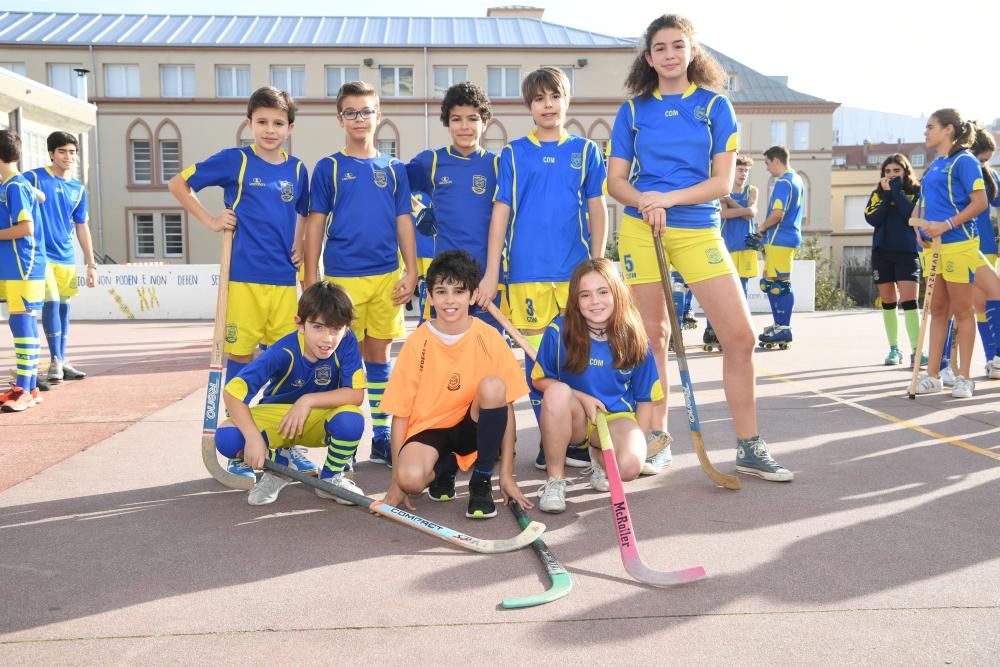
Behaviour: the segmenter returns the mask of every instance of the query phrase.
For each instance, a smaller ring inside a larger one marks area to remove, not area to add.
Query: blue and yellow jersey
[[[400,265],[396,222],[397,217],[411,212],[411,192],[403,163],[389,156],[379,155],[373,158],[355,158],[341,151],[321,159],[315,167],[311,184],[310,211],[326,214],[326,243],[323,255],[324,274],[333,277],[359,277],[385,274],[397,270]]]
[[[692,84],[683,94],[662,95],[657,91],[650,95],[636,97],[626,101],[619,109],[611,135],[610,157],[624,159],[632,165],[629,182],[640,192],[668,192],[693,186],[710,178],[712,158],[719,153],[738,151],[738,135],[735,113],[730,102],[726,97]],[[667,226],[683,228],[708,228],[720,225],[719,201],[693,205],[672,207],[667,216]],[[637,218],[642,216],[635,207],[627,206],[624,213]]]
[[[245,366],[237,376],[226,383],[225,391],[247,404],[265,387],[260,404],[291,404],[307,393],[324,392],[341,388],[366,389],[366,382],[357,339],[349,328],[334,353],[329,359],[311,362],[304,357],[304,336],[296,331],[285,336],[269,347],[262,355]]]
[[[498,159],[497,189],[495,199],[512,207],[505,238],[507,280],[512,283],[568,280],[574,268],[590,256],[590,244],[588,217],[588,200],[602,196],[606,191],[607,172],[598,146],[590,140],[564,132],[560,140],[549,142],[538,141],[533,130],[528,136],[517,139],[503,148]]]
[[[573,389],[586,393],[600,400],[610,413],[635,412],[637,403],[660,401],[664,396],[651,349],[647,353],[645,360],[638,367],[627,369],[617,369],[612,367],[613,357],[609,342],[590,339],[590,358],[588,367],[580,374],[571,373],[563,367],[568,353],[562,335],[563,316],[559,316],[549,324],[544,333],[532,374],[532,379],[549,378],[564,382]]]
[[[45,202],[40,206],[41,220],[44,228],[47,261],[70,266],[75,263],[74,241],[75,225],[88,223],[88,210],[86,190],[82,182],[74,178],[64,179],[56,176],[48,166],[26,172],[25,176],[36,188],[45,194]]]
[[[407,164],[406,169],[411,189],[430,193],[438,228],[436,253],[454,249],[465,250],[480,262],[480,266],[485,270],[490,219],[497,180],[497,155],[482,148],[466,157],[449,146],[419,153]]]
[[[921,184],[920,214],[926,221],[941,222],[956,215],[970,204],[972,192],[986,189],[979,161],[967,150],[962,150],[951,156],[938,156],[924,173]],[[967,223],[944,233],[940,238],[943,243],[960,242],[977,237],[977,225]]]
[[[991,207],[1000,207],[1000,186],[996,191],[996,196],[989,204],[986,209],[975,218],[975,223],[980,241],[980,251],[985,255],[994,255],[998,254],[998,248],[997,235],[993,227],[990,215],[991,213]],[[997,172],[991,169],[990,171],[995,185],[1000,184]],[[987,193],[990,191],[987,187]]]
[[[0,280],[43,280],[45,276],[46,263],[44,226],[40,222],[39,205],[32,186],[23,175],[16,173],[0,184],[0,229],[8,229],[20,224],[33,224],[33,234],[16,239],[0,241]]]
[[[802,242],[801,229],[803,215],[804,193],[804,185],[800,176],[790,169],[775,179],[768,205],[767,218],[776,210],[783,210],[783,216],[780,222],[764,232],[764,243],[777,246],[796,248],[800,247]]]
[[[754,219],[747,217],[735,217],[721,220],[721,233],[727,248],[731,253],[748,249],[745,242],[745,237],[755,229]],[[740,192],[732,192],[729,196],[739,207],[749,207],[750,195],[752,186],[748,182]]]
[[[418,259],[434,258],[435,254],[435,237],[422,234],[414,227],[414,232],[416,240],[416,251]],[[425,207],[430,206],[431,202],[431,198],[427,193],[412,189],[411,185],[411,193],[412,197]]]
[[[234,281],[272,285],[295,286],[297,270],[291,259],[297,215],[307,216],[309,208],[309,189],[307,168],[299,159],[282,152],[285,159],[281,164],[271,164],[258,156],[254,144],[240,148],[228,148],[183,170],[181,176],[195,192],[209,186],[223,187],[225,207],[235,211],[237,226],[233,239],[232,261],[230,279]]]

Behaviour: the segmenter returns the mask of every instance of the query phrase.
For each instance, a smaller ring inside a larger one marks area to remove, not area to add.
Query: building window
[[[915,152],[910,155],[910,162],[913,167],[923,167],[925,164],[925,153],[921,152]]]
[[[53,88],[67,94],[81,99],[85,99],[84,77],[80,76],[73,70],[80,65],[68,63],[49,63],[47,67],[48,81],[48,85]]]
[[[738,91],[738,78],[736,74],[730,73],[726,73],[726,85],[725,89],[727,94],[731,94]]]
[[[304,66],[271,66],[271,81],[272,85],[287,92],[294,97],[305,97],[305,70]]]
[[[381,154],[397,158],[398,156],[398,150],[397,141],[394,139],[378,139],[376,142],[376,148]]]
[[[105,82],[105,93],[107,97],[140,97],[140,77],[138,65],[130,64],[106,64],[104,68]]]
[[[326,96],[335,98],[344,83],[360,80],[360,71],[358,67],[330,66],[326,66]]]
[[[849,195],[844,197],[844,211],[843,230],[864,230],[871,232],[872,228],[866,221],[864,215],[864,211],[868,201],[869,195]]]
[[[414,95],[413,84],[413,67],[404,67],[384,66],[380,68],[380,80],[381,84],[380,91],[381,96],[386,97],[411,97]]]
[[[160,182],[165,184],[180,171],[180,146],[178,140],[160,140],[158,144],[159,154],[160,178]]]
[[[156,256],[155,243],[155,236],[154,217],[152,213],[133,213],[133,235],[134,241],[133,256],[137,258],[151,258]]]
[[[847,159],[845,155],[836,155],[836,154],[832,156],[832,166],[846,166],[847,162]]]
[[[884,160],[889,156],[885,154],[869,154],[867,160],[867,165],[875,167],[880,166]]]
[[[860,269],[870,269],[871,250],[871,246],[844,246],[843,251],[843,260],[845,265]]]
[[[467,69],[463,67],[434,66],[433,70],[434,84],[434,96],[438,98],[443,98],[448,88],[457,83],[467,80]]]
[[[520,96],[520,72],[519,67],[488,67],[488,96],[497,98],[512,97],[516,98]]]
[[[557,66],[557,70],[558,69],[563,72],[567,79],[569,83],[569,94],[572,96],[575,90],[575,69],[571,66]]]
[[[133,184],[137,184],[144,185],[152,183],[152,166],[151,143],[148,139],[138,140],[130,140],[131,164],[131,175]]]
[[[216,95],[219,97],[249,97],[250,93],[250,70],[249,66],[243,65],[239,66],[221,65],[216,65]]]
[[[0,69],[5,69],[21,76],[26,76],[26,65],[22,62],[0,62]]]
[[[180,213],[163,213],[161,217],[162,221],[164,258],[183,258],[185,255],[185,244],[183,220]]]
[[[162,97],[195,97],[195,71],[193,65],[160,65],[160,85]]]
[[[483,137],[481,143],[483,147],[492,152],[499,154],[507,142],[506,134],[504,126],[494,117],[487,126]]]
[[[810,125],[808,121],[793,121],[793,127],[792,150],[806,150],[809,146],[809,133]]]
[[[771,146],[785,146],[787,141],[787,123],[784,121],[771,121]]]

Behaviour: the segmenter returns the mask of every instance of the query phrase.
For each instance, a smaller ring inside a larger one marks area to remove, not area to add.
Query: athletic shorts
[[[78,291],[77,273],[75,265],[67,265],[50,262],[46,264],[45,289],[45,302],[51,302],[65,300],[77,295]]]
[[[233,281],[229,284],[225,339],[225,351],[230,354],[244,356],[253,354],[259,343],[270,345],[296,329],[294,318],[297,312],[297,295],[295,286],[281,286]]]
[[[521,330],[531,330],[544,329],[565,307],[568,299],[569,281],[561,282],[537,282],[511,283],[506,286],[507,304],[512,324]]]
[[[768,244],[764,246],[764,276],[772,280],[777,279],[787,279],[791,278],[793,262],[797,249],[789,247],[771,245]]]
[[[387,273],[361,277],[341,277],[323,276],[326,280],[345,289],[353,301],[355,318],[351,328],[360,342],[367,336],[378,339],[390,340],[402,337],[405,332],[403,306],[393,304],[393,290],[403,275],[399,269]]]
[[[406,439],[402,447],[414,442],[432,447],[437,451],[439,460],[450,455],[454,455],[460,468],[464,471],[470,470],[478,456],[477,431],[477,423],[471,418],[471,406],[461,421],[451,427],[430,429],[422,431]]]
[[[8,303],[8,313],[22,313],[42,309],[45,293],[45,279],[36,280],[6,280],[0,281],[0,290],[5,296]]]
[[[896,251],[889,251],[873,248],[871,258],[873,280],[875,284],[888,284],[903,281],[910,281],[919,282],[921,274],[921,262],[917,253]]]
[[[723,275],[736,274],[736,268],[722,238],[718,227],[699,229],[685,229],[668,227],[660,240],[668,263],[681,274],[688,285]],[[649,225],[640,219],[629,215],[623,215],[619,235],[619,250],[621,254],[623,272],[626,283],[631,285],[657,283],[661,280],[655,249]]]
[[[983,254],[989,266],[995,271],[1000,270],[1000,267],[998,267],[998,254]]]
[[[979,249],[979,241],[977,237],[963,241],[942,244],[940,263],[940,272],[946,282],[966,284],[973,283],[975,273],[980,267],[989,266],[986,258]]]
[[[422,277],[426,277],[428,269],[434,258],[421,257],[417,257],[417,268],[418,276]]]
[[[291,439],[286,439],[280,434],[278,429],[283,418],[289,411],[293,404],[258,404],[250,408],[256,426],[265,436],[268,446],[272,449],[295,445],[300,445],[308,447],[324,447],[327,434],[325,424],[337,414],[347,412],[362,414],[361,409],[354,405],[345,405],[332,408],[324,408],[311,410],[304,426],[302,434]]]
[[[596,439],[592,439],[594,434],[597,430],[596,424],[588,421],[587,428],[587,433],[584,442],[579,445],[574,445],[580,447],[593,446],[598,452],[600,449],[600,442]],[[615,413],[607,413],[606,417],[609,424],[620,419],[629,419],[636,423],[638,421],[634,412],[617,412]]]
[[[758,252],[754,250],[741,250],[739,251],[734,251],[730,253],[738,274],[739,278],[753,278],[757,276],[759,268],[758,263]]]

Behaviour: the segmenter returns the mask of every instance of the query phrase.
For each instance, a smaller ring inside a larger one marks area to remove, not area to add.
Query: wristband
[[[96,270],[97,266],[96,264],[92,263],[88,263],[86,266],[86,268]]]

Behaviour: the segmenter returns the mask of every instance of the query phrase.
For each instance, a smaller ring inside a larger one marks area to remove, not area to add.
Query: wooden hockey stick
[[[548,547],[541,537],[531,543],[532,548],[544,566],[551,583],[550,587],[542,593],[518,598],[505,598],[500,605],[505,609],[513,609],[537,606],[554,601],[567,595],[572,590],[572,581],[569,574]],[[525,511],[516,500],[511,499],[508,505],[521,527],[525,528],[530,525],[530,519]]]
[[[655,231],[651,229],[665,302],[667,308],[674,344],[673,346],[678,366],[689,426],[695,451],[702,467],[709,477],[719,486],[733,490],[739,490],[741,486],[740,480],[734,475],[725,474],[714,467],[707,455],[702,436],[683,340],[683,332],[675,306],[669,281],[669,272],[662,244]]]
[[[941,244],[940,237],[935,237],[932,242],[932,252],[921,320],[917,343],[917,347],[911,376],[911,380],[908,390],[908,399],[916,400],[916,390],[919,378],[920,368],[920,359],[923,349],[928,325],[930,318],[931,307],[937,276],[937,270],[940,259]],[[919,217],[910,219],[909,223],[911,227],[922,228],[927,222]]]
[[[637,545],[637,537],[634,530],[609,430],[605,413],[598,411],[597,416],[597,427],[600,438],[600,445],[605,464],[605,469],[609,483],[613,515],[622,562],[627,572],[638,581],[653,586],[661,587],[692,582],[707,576],[703,567],[699,566],[671,572],[653,570],[642,562]]]
[[[223,367],[223,356],[228,298],[228,289],[233,237],[233,230],[226,230],[223,235],[217,301],[213,334],[208,383],[204,412],[202,439],[202,459],[207,470],[217,481],[230,488],[249,491],[255,483],[255,479],[230,473],[220,465],[215,446],[215,433],[218,425],[221,402]]]
[[[545,531],[545,525],[534,521],[527,524],[519,534],[512,538],[500,540],[491,540],[472,537],[421,517],[408,511],[342,488],[265,458],[264,469],[295,480],[316,489],[350,502],[365,511],[385,517],[419,531],[472,551],[487,554],[503,553],[517,550],[532,544]]]

